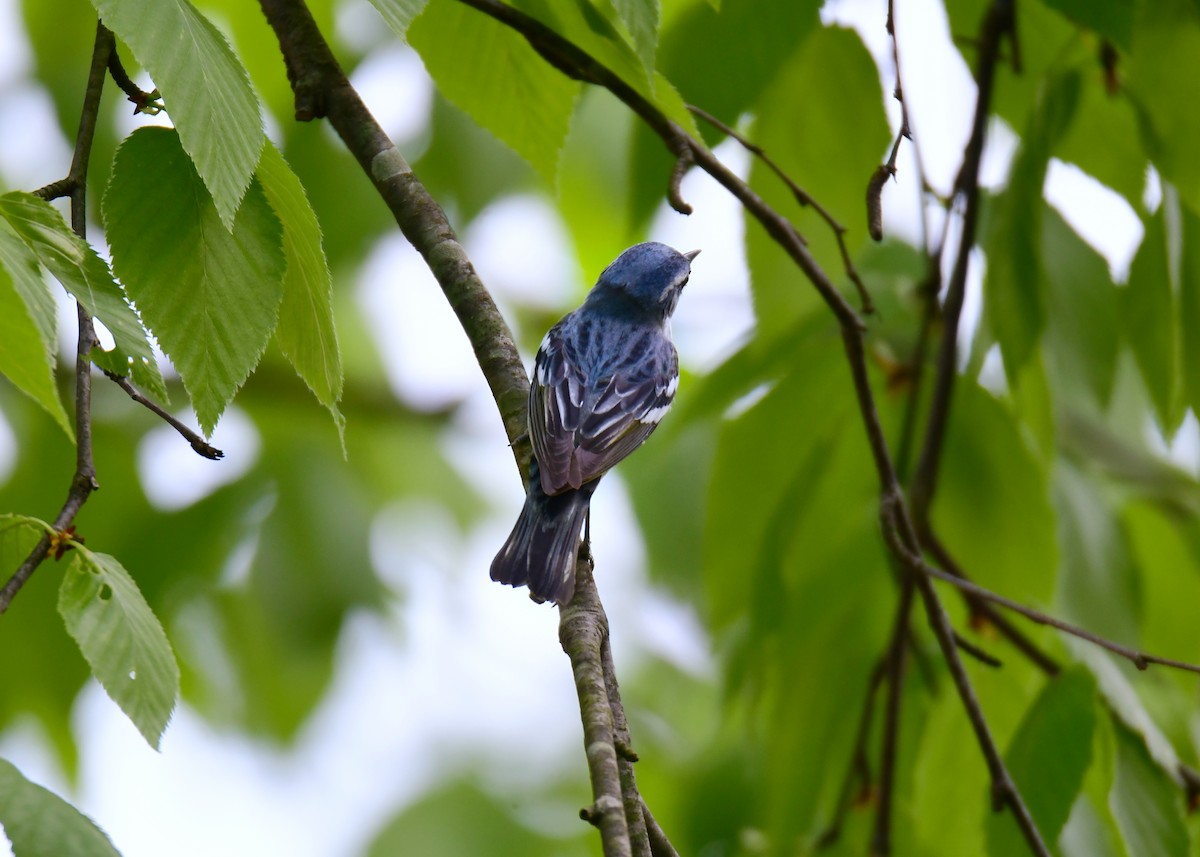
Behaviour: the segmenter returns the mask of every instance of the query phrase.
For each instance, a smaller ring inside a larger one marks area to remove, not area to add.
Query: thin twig
[[[970,655],[980,662],[986,665],[995,668],[999,668],[1003,666],[1002,661],[992,655],[982,648],[972,643],[957,632],[955,634],[955,641],[959,649]]]
[[[879,795],[871,844],[871,857],[885,857],[891,853],[891,814],[894,791],[894,777],[904,680],[904,669],[911,611],[915,586],[914,575],[905,575],[901,584],[901,591],[886,659],[886,676],[888,687],[886,702],[879,782]]]
[[[838,244],[845,272],[859,294],[862,312],[869,315],[875,311],[872,299],[852,260],[845,241],[846,228],[822,205],[809,194],[776,163],[761,146],[753,142],[716,117],[699,107],[688,104],[687,109],[694,115],[712,125],[738,143],[745,149],[760,159],[789,189],[800,206],[812,208],[828,225]],[[803,237],[796,233],[802,242]]]
[[[867,745],[874,713],[876,695],[886,675],[887,659],[880,659],[872,672],[857,724],[850,764],[843,779],[833,817],[829,824],[817,839],[816,846],[818,850],[828,847],[836,842],[840,837],[845,817],[852,805],[859,802],[854,796],[868,794],[871,782],[870,765],[867,750]]]
[[[164,109],[157,89],[148,93],[140,89],[130,77],[124,68],[115,48],[110,54],[108,67],[110,75],[115,83],[125,94],[129,102],[135,105],[134,114],[143,113],[150,115],[156,115]]]
[[[224,452],[210,445],[199,435],[156,403],[144,396],[126,377],[105,369],[103,373],[129,395],[132,400],[148,409],[177,431],[200,456],[212,460],[221,460],[224,456]]]
[[[76,303],[78,327],[75,372],[75,405],[76,467],[66,499],[52,525],[55,532],[63,532],[68,528],[92,492],[99,488],[93,460],[91,398],[91,353],[97,342],[91,316],[81,303]],[[48,188],[61,187],[71,196],[71,227],[79,237],[86,238],[86,180],[108,59],[114,48],[115,38],[109,30],[97,21],[96,35],[71,167],[66,178],[42,189],[48,195]],[[21,589],[49,554],[52,538],[47,534],[42,537],[0,591],[0,615],[5,612]]]
[[[646,804],[643,799],[641,809],[647,828],[652,857],[681,857],[668,838]]]

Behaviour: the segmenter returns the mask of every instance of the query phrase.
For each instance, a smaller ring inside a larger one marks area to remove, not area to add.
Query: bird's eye
[[[690,277],[691,276],[687,277],[686,277],[680,282],[679,287],[681,289],[687,285],[689,281]]]

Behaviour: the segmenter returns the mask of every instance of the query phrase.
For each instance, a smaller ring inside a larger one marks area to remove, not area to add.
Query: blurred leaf
[[[1120,338],[1118,291],[1113,284],[1105,260],[1076,234],[1057,212],[1047,207],[1042,216],[1041,261],[1046,289],[1047,328],[1043,340],[1049,375],[1055,382],[1055,396],[1067,400],[1078,390],[1085,390],[1102,406],[1107,403],[1112,391]]]
[[[1021,147],[1014,161],[1006,191],[999,197],[990,232],[984,239],[988,259],[984,296],[989,328],[995,335],[1001,347],[1006,375],[1011,385],[1019,375],[1019,370],[1031,356],[1045,323],[1045,308],[1043,304],[1042,261],[1045,250],[1041,245],[1042,235],[1043,187],[1051,151],[1069,126],[1078,103],[1080,79],[1077,74],[1068,73],[1047,79],[1039,94],[1036,109],[1024,131]]]
[[[268,140],[256,174],[268,201],[283,227],[283,247],[286,263],[276,336],[283,352],[320,402],[329,409],[340,432],[344,430],[344,421],[337,407],[343,389],[343,371],[332,306],[332,280],[322,247],[321,230],[301,183],[274,146]]]
[[[890,134],[884,114],[877,68],[856,33],[841,28],[818,28],[809,33],[771,85],[763,92],[762,102],[771,106],[761,114],[749,136],[769,153],[782,169],[849,230],[844,238],[852,255],[867,239],[863,197],[865,182],[846,182],[846,175],[868,177],[885,156]],[[746,243],[756,317],[764,335],[777,334],[821,302],[815,291],[790,258],[747,213]],[[756,159],[751,166],[749,184],[771,205],[788,216],[807,240],[810,252],[837,282],[844,282],[843,266],[832,230],[810,209],[801,209],[789,190]]]
[[[372,4],[379,12],[393,32],[402,39],[406,38],[408,29],[411,24],[422,12],[429,0],[371,0]]]
[[[23,276],[25,259],[13,257],[12,250],[25,250],[24,246],[0,223],[0,372],[18,388],[47,411],[68,437],[74,440],[74,432],[59,395],[54,376],[56,363],[52,339],[45,338],[34,308],[29,306],[9,269],[14,264]],[[32,281],[41,285],[39,278]]]
[[[1116,741],[1116,762],[1114,783],[1109,798],[1110,806],[1131,857],[1150,855],[1157,857],[1186,857],[1189,853],[1189,838],[1181,813],[1182,793],[1178,786],[1152,759],[1142,738],[1119,720],[1114,720],[1113,724]]]
[[[144,317],[182,377],[202,429],[209,436],[218,418],[259,360],[276,323],[285,264],[279,222],[258,184],[251,185],[230,231],[221,226],[217,212],[173,131],[148,127],[132,134],[120,148],[103,207],[115,268]]]
[[[0,196],[0,213],[16,233],[68,291],[108,328],[115,341],[115,349],[108,352],[93,350],[92,358],[95,363],[119,374],[128,375],[145,390],[163,399],[166,395],[164,384],[142,325],[105,263],[90,245],[72,232],[57,211],[48,203],[30,194],[14,192]]]
[[[526,857],[575,857],[590,853],[584,831],[578,836],[565,840],[544,835],[523,824],[513,815],[511,797],[500,802],[473,784],[457,783],[443,788],[400,812],[378,833],[366,854],[370,857],[391,857],[398,854],[418,854],[430,857],[454,857],[471,854],[508,854]],[[464,823],[464,811],[470,814],[470,823]]]
[[[1047,476],[1022,437],[1010,412],[982,388],[963,379],[956,387],[942,459],[938,487],[930,513],[933,530],[972,579],[1019,601],[1046,604],[1053,592],[1058,553],[1054,537],[1055,512],[1050,504]]]
[[[1137,113],[1127,98],[1109,93],[1103,77],[1104,73],[1097,63],[1089,61],[1084,65],[1079,105],[1068,128],[1052,151],[1055,156],[1074,165],[1123,196],[1136,209],[1141,209],[1149,161],[1147,154],[1141,143]],[[1103,145],[1097,145],[1096,140],[1104,140]]]
[[[980,821],[990,815],[991,808],[987,799],[989,778],[972,728],[962,709],[962,703],[953,692],[942,692],[932,703],[918,753],[914,775],[913,816],[916,838],[930,857],[959,857],[985,854],[985,824]],[[948,769],[956,772],[952,778],[945,775]]]
[[[1132,39],[1134,20],[1137,8],[1137,0],[1044,0],[1047,6],[1058,10],[1079,24],[1095,31],[1100,35],[1112,41],[1123,50],[1129,50],[1132,46]]]
[[[1154,405],[1159,425],[1168,436],[1173,434],[1183,416],[1176,393],[1178,380],[1176,356],[1178,345],[1175,310],[1168,259],[1168,244],[1164,204],[1156,214],[1144,220],[1145,235],[1131,266],[1128,285],[1121,292],[1120,309],[1125,333],[1132,348],[1146,388]]]
[[[1084,779],[1083,792],[1076,801],[1058,842],[1063,857],[1128,857],[1108,801],[1115,774],[1115,742],[1111,717],[1098,699],[1095,704],[1101,716],[1093,716],[1092,762]]]
[[[1138,606],[1140,598],[1136,572],[1125,535],[1098,480],[1064,462],[1059,464],[1055,471],[1054,490],[1061,554],[1055,601],[1058,614],[1095,632],[1129,644],[1136,643],[1138,636]]]
[[[1200,8],[1186,0],[1156,0],[1138,4],[1134,38],[1135,49],[1124,66],[1127,91],[1142,120],[1140,126],[1144,146],[1165,180],[1177,186],[1183,200],[1194,208],[1200,208],[1200,162],[1194,156],[1195,141],[1200,138],[1200,110],[1181,109],[1181,105],[1200,104]]]
[[[441,93],[530,163],[548,185],[553,186],[556,177],[558,158],[566,136],[579,85],[548,64],[517,32],[460,3],[434,0],[410,26],[408,40],[417,49]]]
[[[53,793],[28,780],[8,760],[0,759],[0,824],[12,845],[14,857],[121,857],[108,837],[93,821]]]
[[[1091,763],[1095,712],[1095,681],[1083,668],[1074,668],[1049,681],[1028,711],[1005,754],[1005,762],[1045,842],[1056,842],[1084,782],[1084,775]],[[995,857],[1021,853],[1027,846],[1011,812],[990,814],[987,824],[988,852]]]
[[[245,70],[218,29],[186,0],[92,0],[104,23],[126,43],[154,80],[184,148],[212,197],[219,219],[226,229],[233,229],[234,219],[258,163],[264,137],[258,103]]]
[[[94,675],[112,699],[119,705],[153,748],[157,749],[175,705],[179,690],[179,671],[172,649],[160,624],[130,575],[114,557],[78,548],[61,583],[58,607],[68,631],[78,644]]]
[[[1200,213],[1185,205],[1181,209],[1182,248],[1180,265],[1178,314],[1182,344],[1182,361],[1181,366],[1183,394],[1194,415],[1200,416]]]

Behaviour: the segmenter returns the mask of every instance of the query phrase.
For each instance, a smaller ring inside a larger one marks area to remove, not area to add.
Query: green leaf
[[[1093,30],[1100,35],[1110,40],[1117,46],[1125,50],[1130,50],[1133,45],[1133,30],[1137,4],[1136,0],[1044,0],[1047,6],[1056,9],[1083,26]]]
[[[1105,260],[1077,235],[1055,210],[1046,205],[1042,218],[1042,248],[1041,261],[1046,289],[1047,329],[1042,341],[1051,378],[1056,381],[1055,392],[1059,397],[1069,397],[1084,390],[1100,405],[1107,404],[1112,391],[1117,362],[1120,325],[1118,307],[1119,292],[1113,283]]]
[[[48,351],[54,356],[57,351],[57,312],[55,300],[47,284],[36,256],[12,231],[4,220],[0,218],[0,267],[6,269],[16,290],[35,323]]]
[[[1176,357],[1178,347],[1174,297],[1172,293],[1165,214],[1167,207],[1165,202],[1157,213],[1144,221],[1145,233],[1131,266],[1128,284],[1120,293],[1120,303],[1124,329],[1161,428],[1168,435],[1173,434],[1183,415],[1176,392],[1178,379]]]
[[[847,182],[846,175],[869,177],[885,155],[890,135],[886,120],[878,71],[857,33],[843,28],[817,28],[803,41],[761,99],[770,106],[762,112],[751,134],[785,172],[848,229],[845,239],[852,255],[869,242],[864,213],[864,182]],[[789,257],[753,218],[746,214],[746,242],[755,312],[759,325],[768,337],[782,331],[821,302]],[[810,252],[836,280],[846,284],[843,263],[833,231],[811,208],[800,209],[792,193],[757,158],[751,165],[749,185],[778,211],[785,213],[807,240]]]
[[[84,307],[107,327],[114,339],[116,347],[110,352],[93,351],[92,358],[96,364],[122,375],[128,375],[145,390],[160,398],[166,399],[166,391],[151,348],[141,323],[105,263],[88,244],[70,230],[58,212],[48,203],[30,194],[11,192],[0,197],[0,214],[43,264]]]
[[[320,226],[299,180],[272,143],[268,142],[264,148],[257,175],[265,196],[283,227],[283,247],[286,263],[276,336],[282,351],[321,403],[329,409],[341,431],[345,425],[337,406],[343,390],[343,370],[332,305],[332,280],[323,249]]]
[[[1014,383],[1023,364],[1031,357],[1045,323],[1045,312],[1042,302],[1041,249],[1041,217],[1043,209],[1043,188],[1051,151],[1068,127],[1078,102],[1080,78],[1076,72],[1047,79],[1039,95],[1037,106],[1023,135],[1022,144],[1014,162],[1006,191],[999,197],[990,235],[986,236],[987,267],[984,297],[988,323],[1001,347],[1005,371],[1010,384]]]
[[[407,37],[408,28],[424,9],[429,0],[371,0],[372,3],[396,35],[403,39]]]
[[[264,140],[258,101],[243,67],[218,29],[187,0],[91,0],[105,24],[125,42],[150,75],[160,92],[183,146],[211,195],[225,229],[233,229],[234,217],[250,183]]]
[[[1048,682],[1030,708],[1005,753],[1005,762],[1044,840],[1048,843],[1055,842],[1066,823],[1091,762],[1095,716],[1095,682],[1086,670],[1076,667]],[[1024,839],[1011,813],[989,813],[987,824],[988,851],[994,857],[1002,857],[1022,853],[1025,848]]]
[[[957,386],[949,423],[938,486],[931,511],[932,526],[951,553],[976,581],[1020,601],[1047,604],[1053,589],[1058,552],[1055,541],[1055,513],[1049,502],[1049,486],[1045,471],[1028,446],[1010,412],[983,388],[965,381]]]
[[[1143,144],[1165,179],[1178,187],[1181,197],[1195,208],[1200,208],[1200,161],[1195,156],[1195,141],[1200,138],[1200,111],[1187,107],[1200,103],[1200,10],[1187,0],[1155,0],[1138,4],[1138,13],[1134,36],[1135,50],[1123,66],[1123,77],[1129,96],[1140,114]]]
[[[90,819],[52,792],[28,780],[8,760],[0,759],[0,825],[11,843],[14,857],[121,857],[106,834]]]
[[[104,199],[104,211],[115,269],[163,348],[178,369],[204,432],[209,434],[227,404],[257,364],[275,326],[282,295],[285,264],[280,223],[257,182],[250,187],[230,231],[222,226],[215,208],[173,130],[144,127],[129,137],[117,152],[111,181]]]
[[[114,557],[77,548],[59,589],[58,609],[70,634],[75,640],[97,679],[112,699],[119,705],[152,747],[157,748],[175,705],[179,690],[179,669],[169,642],[160,624],[131,576]]]
[[[559,155],[568,130],[579,85],[548,64],[519,33],[456,1],[434,0],[413,23],[408,32],[409,42],[416,48],[441,93],[533,166],[550,186],[554,185]]]
[[[4,259],[0,255],[0,373],[7,377],[13,384],[47,411],[70,438],[74,440],[74,432],[59,395],[54,376],[56,356],[43,337],[39,326],[17,287]],[[0,246],[9,241],[20,244],[6,229],[0,227]]]
[[[1182,817],[1182,790],[1150,756],[1142,737],[1115,718],[1113,724],[1116,741],[1115,776],[1109,799],[1110,806],[1130,855],[1137,857],[1148,855],[1155,857],[1187,857],[1189,850],[1188,833]]]
[[[1200,415],[1200,216],[1189,206],[1181,206],[1182,247],[1179,282],[1179,320],[1181,339],[1181,351],[1182,391],[1186,402],[1196,415]]]
[[[653,75],[655,71],[655,57],[658,39],[658,30],[660,14],[660,0],[610,0],[622,24],[631,37],[633,46],[648,75]]]

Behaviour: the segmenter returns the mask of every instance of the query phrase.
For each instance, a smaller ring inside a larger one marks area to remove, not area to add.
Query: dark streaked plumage
[[[536,356],[529,400],[529,431],[535,459],[524,507],[510,537],[492,562],[491,578],[513,586],[528,585],[534,600],[564,603],[573,595],[575,564],[583,521],[599,478],[633,451],[652,433],[671,405],[678,385],[678,362],[668,324],[690,272],[690,262],[699,251],[682,254],[663,244],[651,242],[632,246],[607,267],[581,307],[565,317],[547,333]]]

